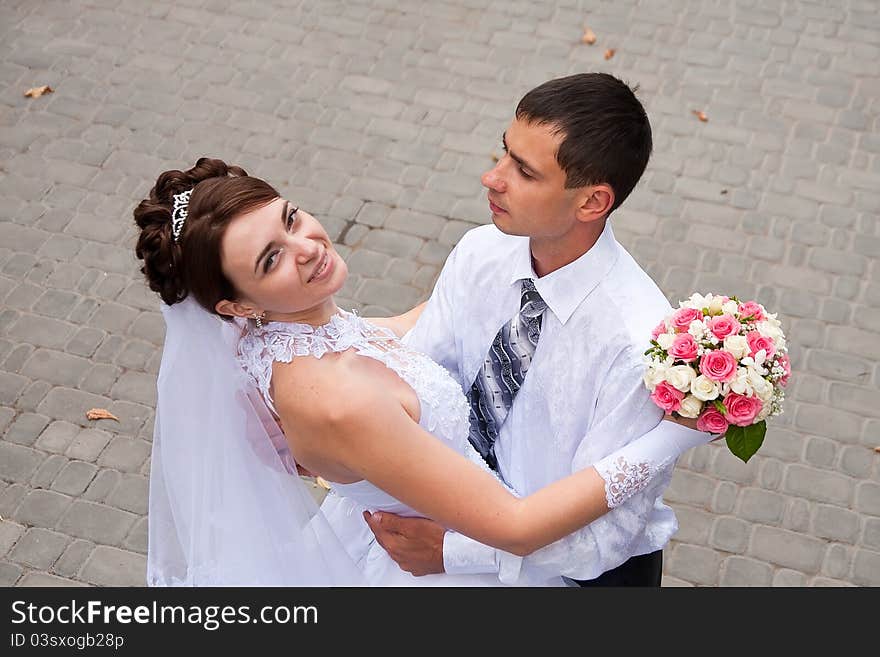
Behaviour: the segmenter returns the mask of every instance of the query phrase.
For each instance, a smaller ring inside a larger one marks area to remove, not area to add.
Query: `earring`
[[[262,314],[258,315],[255,312],[253,318],[255,319],[257,328],[260,329],[263,327],[262,321],[265,317],[266,313],[265,314],[265,310]]]

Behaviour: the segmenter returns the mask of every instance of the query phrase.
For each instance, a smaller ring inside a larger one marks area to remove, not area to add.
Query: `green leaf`
[[[712,402],[715,407],[721,414],[726,416],[727,412],[726,405],[725,407],[724,403],[716,399]]]
[[[728,429],[725,435],[727,445],[733,454],[745,462],[746,462],[755,454],[762,444],[766,431],[766,422],[762,421],[747,427],[742,427],[731,425]]]

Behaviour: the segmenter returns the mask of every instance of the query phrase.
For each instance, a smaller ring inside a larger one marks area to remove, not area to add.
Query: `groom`
[[[471,407],[471,444],[519,495],[525,495],[590,464],[649,431],[688,432],[693,430],[662,420],[643,383],[643,353],[655,325],[671,310],[662,292],[615,239],[608,217],[625,201],[646,168],[652,148],[651,127],[643,107],[628,86],[611,75],[590,72],[548,81],[524,95],[503,137],[504,155],[482,178],[494,224],[470,230],[450,254],[420,319],[405,340],[447,368],[466,391]],[[385,513],[364,516],[378,541],[403,569],[418,575],[433,573],[497,573],[503,582],[520,585],[539,583],[559,574],[582,586],[660,586],[663,547],[678,528],[675,516],[660,498],[672,475],[672,463],[643,491],[583,529],[523,559],[483,545],[425,519],[403,518]],[[625,478],[637,476],[637,464],[620,463],[615,475]]]

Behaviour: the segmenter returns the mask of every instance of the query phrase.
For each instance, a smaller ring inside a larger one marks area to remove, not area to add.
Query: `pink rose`
[[[653,330],[651,336],[652,334],[652,340],[656,340],[661,334],[665,333],[667,329],[666,330],[665,320],[659,323]]]
[[[694,337],[687,333],[681,333],[676,335],[673,342],[668,351],[669,355],[686,362],[690,362],[696,359],[698,350],[698,345]]]
[[[763,336],[757,331],[752,331],[746,334],[746,338],[750,351],[750,356],[754,357],[761,349],[765,350],[767,360],[775,354],[776,349],[772,338]]]
[[[740,304],[738,309],[740,317],[743,321],[761,321],[766,319],[763,309],[760,304],[754,301],[748,301],[748,302]]]
[[[697,420],[697,430],[717,434],[723,434],[727,431],[729,424],[722,413],[719,412],[713,405],[709,404]]]
[[[704,354],[700,362],[699,368],[701,373],[711,380],[721,383],[728,382],[735,378],[737,372],[738,364],[736,358],[729,352],[723,349],[717,349]]]
[[[726,417],[733,424],[743,427],[751,425],[762,409],[763,404],[759,398],[746,396],[731,392],[724,399],[724,404],[727,410]]]
[[[685,393],[681,392],[665,381],[661,381],[656,387],[651,397],[655,404],[667,413],[675,412],[680,408],[682,399],[685,397]]]
[[[709,328],[716,338],[723,341],[727,337],[731,335],[736,335],[740,330],[741,326],[735,317],[729,314],[725,314],[720,316],[712,317],[709,321]]]
[[[702,319],[703,317],[702,311],[691,308],[681,308],[672,315],[671,323],[676,332],[687,332],[691,322],[696,319]]]
[[[791,367],[790,360],[787,354],[782,354],[777,360],[777,364],[784,369],[785,373],[778,381],[778,383],[781,387],[785,387],[787,384],[791,374]]]

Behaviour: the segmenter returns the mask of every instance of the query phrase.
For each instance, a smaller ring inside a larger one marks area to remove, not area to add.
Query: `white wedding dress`
[[[420,403],[420,426],[486,470],[492,472],[469,442],[469,407],[460,387],[444,369],[426,356],[407,347],[389,330],[378,327],[351,313],[341,311],[323,326],[270,321],[260,329],[248,329],[239,343],[239,363],[254,379],[268,406],[275,411],[270,389],[273,361],[289,362],[295,357],[311,356],[319,359],[328,352],[340,352],[353,349],[360,355],[378,360],[392,370],[415,391]],[[362,571],[370,586],[502,586],[496,575],[432,575],[415,577],[401,569],[377,542],[362,516],[362,511],[385,511],[409,517],[422,515],[365,480],[348,484],[334,483],[320,509],[349,554]],[[292,463],[285,444],[276,440],[276,446],[286,463]],[[562,579],[549,581],[548,585],[563,585]]]

